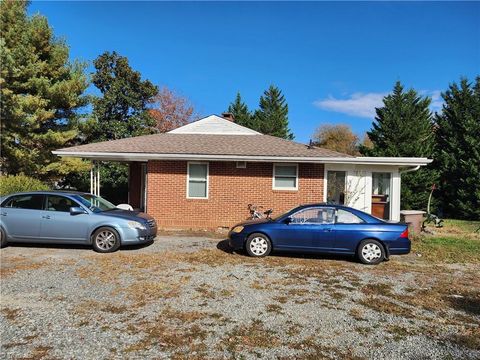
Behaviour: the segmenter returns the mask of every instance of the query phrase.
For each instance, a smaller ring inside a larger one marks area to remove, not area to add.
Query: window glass
[[[47,210],[50,211],[68,212],[70,211],[70,207],[76,207],[80,206],[77,203],[70,199],[62,196],[54,195],[48,195],[47,200]]]
[[[207,198],[208,180],[208,164],[197,164],[193,163],[189,164],[189,168],[188,189],[188,197],[195,198]]]
[[[280,177],[276,177],[275,180],[275,187],[278,188],[295,188],[296,186],[296,178],[290,178]]]
[[[375,195],[389,195],[390,193],[390,182],[391,174],[389,173],[372,173],[372,193]]]
[[[292,216],[292,223],[301,224],[331,224],[334,222],[335,212],[334,208],[308,208],[300,211],[296,213]]]
[[[82,204],[94,212],[98,212],[111,210],[116,209],[116,206],[101,197],[89,194],[77,194],[73,196],[77,200]],[[76,206],[78,205],[73,205]]]
[[[21,195],[15,196],[9,199],[3,206],[10,208],[28,209],[37,210],[42,210],[43,208],[44,195],[38,194],[34,194],[30,195]]]
[[[189,175],[190,173],[190,179],[195,180],[201,180],[206,181],[207,175],[207,165],[205,164],[190,164]]]
[[[345,201],[346,176],[346,171],[327,171],[327,202],[337,204],[343,205]]]
[[[297,189],[297,165],[274,165],[274,188]]]
[[[348,211],[341,209],[340,208],[337,212],[337,223],[352,224],[356,224],[365,222],[363,220],[354,214]]]

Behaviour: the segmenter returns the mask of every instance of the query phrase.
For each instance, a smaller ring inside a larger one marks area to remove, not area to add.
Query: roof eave
[[[217,161],[237,161],[260,162],[291,162],[314,163],[327,163],[348,164],[371,165],[417,166],[424,166],[432,162],[432,159],[422,158],[396,158],[374,157],[296,157],[274,156],[256,156],[234,155],[216,155],[194,154],[169,154],[147,153],[132,153],[84,152],[66,151],[58,150],[51,153],[64,157],[73,157],[105,161],[137,161],[160,160]]]

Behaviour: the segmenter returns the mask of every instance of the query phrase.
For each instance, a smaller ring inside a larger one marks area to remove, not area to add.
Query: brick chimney
[[[235,122],[234,115],[232,113],[226,112],[224,113],[222,113],[222,117],[227,120],[234,122]]]

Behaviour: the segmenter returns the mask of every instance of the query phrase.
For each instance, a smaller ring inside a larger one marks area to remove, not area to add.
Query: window
[[[27,209],[38,210],[42,210],[43,208],[44,195],[38,194],[33,194],[29,195],[23,195],[15,196],[7,200],[2,206],[9,208]]]
[[[337,212],[337,223],[350,224],[357,224],[365,222],[360,218],[354,214],[348,211],[341,209],[340,208]]]
[[[209,168],[208,163],[188,163],[187,186],[187,198],[208,198],[208,178]]]
[[[372,173],[372,194],[377,195],[390,195],[390,182],[391,174],[389,173],[374,173],[376,172]]]
[[[74,201],[70,199],[63,196],[53,195],[48,195],[47,200],[47,206],[46,210],[51,211],[68,212],[70,211],[70,207],[78,207],[79,205]]]
[[[346,175],[346,171],[327,171],[327,202],[337,204],[343,205],[345,202]]]
[[[274,172],[273,185],[273,189],[286,190],[298,190],[298,164],[290,165],[278,164],[274,164]]]
[[[315,207],[313,208],[309,208],[301,210],[293,215],[291,217],[291,224],[333,224],[335,216],[335,209],[331,208],[323,208]]]

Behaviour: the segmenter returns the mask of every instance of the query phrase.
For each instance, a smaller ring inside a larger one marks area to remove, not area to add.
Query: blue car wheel
[[[365,264],[371,265],[375,265],[381,263],[385,258],[385,251],[383,245],[379,241],[372,239],[366,239],[368,240],[363,240],[360,244],[358,248],[357,254],[361,262]]]
[[[263,257],[269,255],[271,251],[272,247],[270,239],[266,235],[259,233],[254,233],[249,236],[246,242],[246,250],[249,255],[253,257]]]

